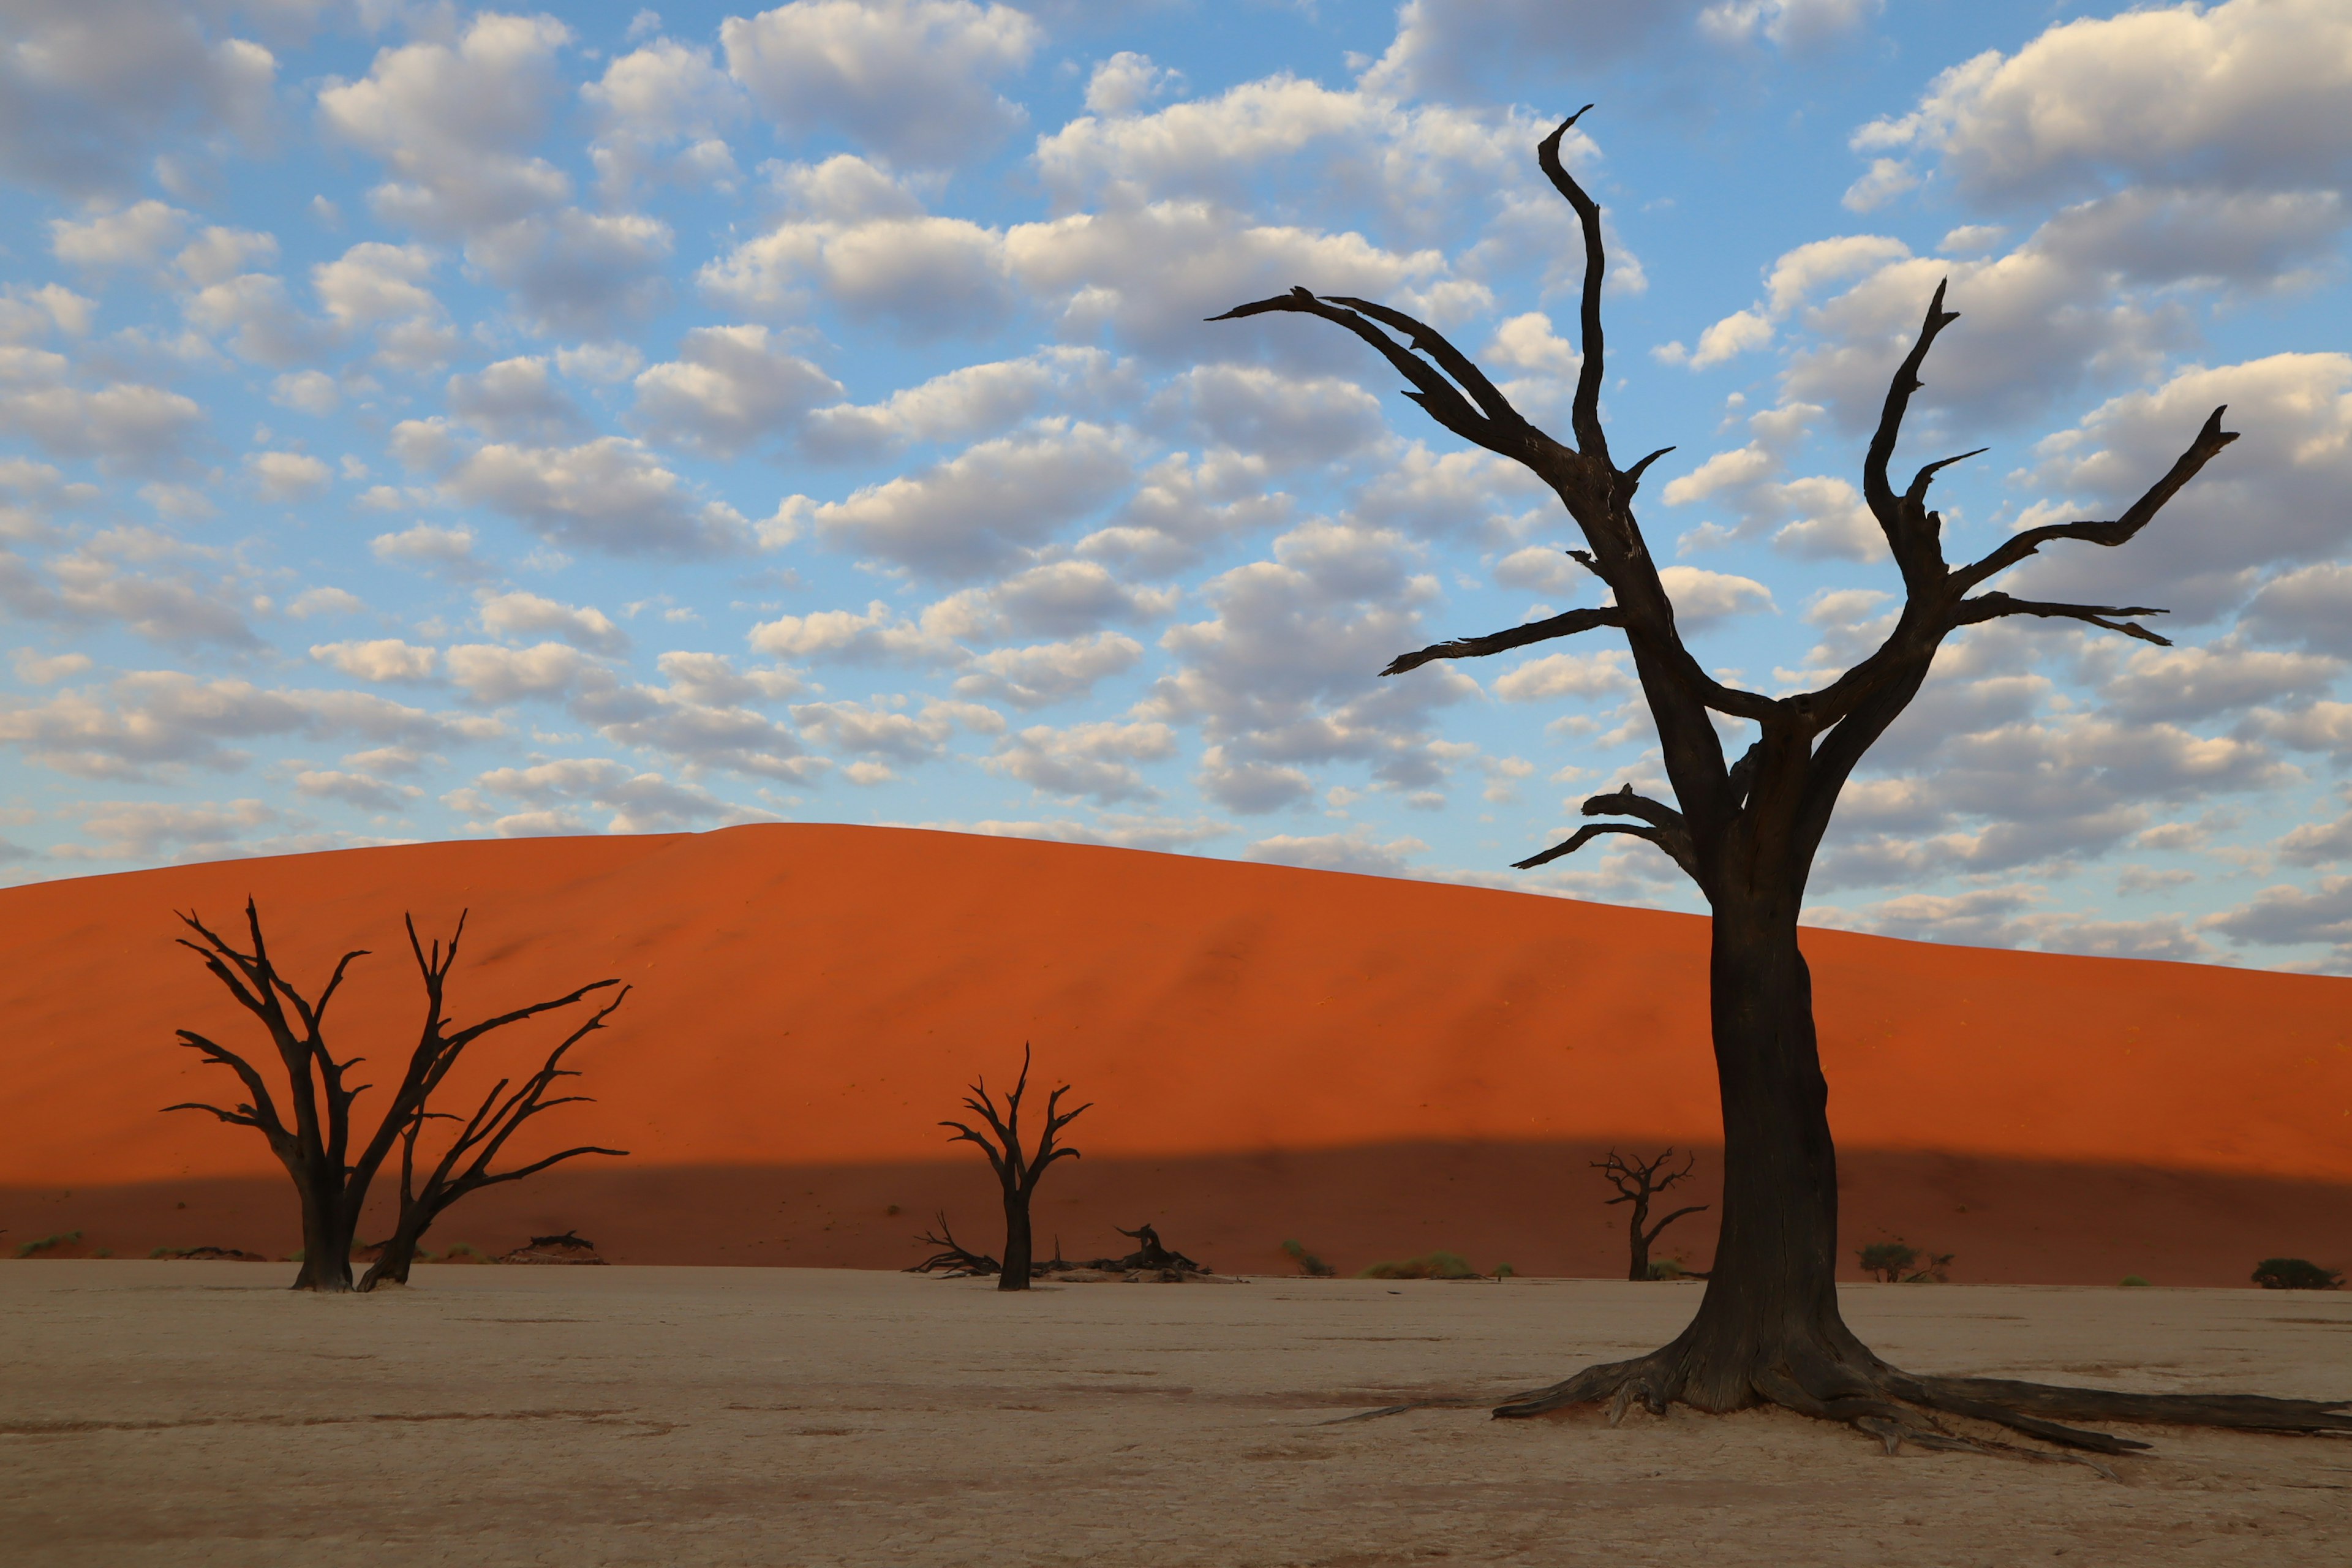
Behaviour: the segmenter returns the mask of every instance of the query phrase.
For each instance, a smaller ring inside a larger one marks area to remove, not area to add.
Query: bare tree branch
[[[1581,455],[1607,466],[1610,456],[1598,409],[1605,361],[1601,295],[1606,269],[1599,206],[1567,170],[1559,154],[1563,135],[1593,106],[1589,103],[1558,125],[1538,146],[1538,166],[1577,214],[1580,226],[1585,264],[1580,308],[1580,376],[1572,405],[1571,425]]]
[[[1622,616],[1613,605],[1597,608],[1574,610],[1483,637],[1445,641],[1398,656],[1378,673],[1381,678],[1403,673],[1434,660],[1487,656],[1538,642],[1605,626],[1622,626]]]
[[[2042,544],[2063,540],[2078,540],[2114,548],[2129,541],[2218,453],[2240,437],[2220,427],[2227,405],[2216,406],[2189,445],[2170,468],[2117,519],[2105,521],[2080,521],[2035,527],[2017,533],[1975,563],[1952,574],[1958,589],[1963,593],[2037,552]]]
[[[1943,309],[1947,281],[1939,281],[1929,302],[1922,326],[1910,350],[1890,381],[1880,420],[1864,459],[1864,491],[1866,503],[1879,523],[1907,584],[1916,588],[1940,578],[1945,574],[1940,546],[1921,509],[1926,486],[1938,464],[1922,470],[1910,495],[1897,498],[1886,476],[1911,395],[1924,385],[1917,373],[1938,334],[1959,316]]]
[[[2138,625],[2109,617],[2167,614],[2159,607],[2091,605],[2022,600],[1995,591],[1964,600],[1954,609],[1950,623],[1957,627],[2013,616],[2026,616],[2078,620],[2162,647],[2172,646],[2170,640]]]

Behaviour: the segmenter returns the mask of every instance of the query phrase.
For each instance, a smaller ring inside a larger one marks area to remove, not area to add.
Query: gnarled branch
[[[1572,405],[1571,424],[1581,455],[1606,465],[1609,461],[1608,447],[1598,411],[1605,362],[1601,301],[1605,259],[1599,205],[1567,170],[1559,154],[1563,135],[1593,106],[1589,103],[1561,122],[1537,147],[1539,167],[1576,213],[1580,222],[1585,262],[1580,306],[1580,374]]]
[[[2238,433],[2221,430],[2221,425],[2227,405],[2216,406],[2188,447],[2167,472],[2116,520],[2102,521],[2083,521],[2036,527],[2020,531],[1974,563],[1951,574],[1957,586],[1962,593],[2035,554],[2043,544],[2063,540],[2079,540],[2112,548],[2130,541],[2218,453],[2239,437]]]
[[[2162,647],[2173,646],[2169,639],[2132,622],[2110,618],[2169,613],[2160,607],[2094,605],[2021,600],[1996,591],[1964,600],[1952,611],[1951,623],[1955,627],[2015,616],[2075,619]]]
[[[1483,657],[1538,642],[1606,626],[1622,626],[1622,614],[1615,605],[1574,610],[1482,637],[1445,641],[1398,656],[1378,674],[1384,677],[1404,673],[1434,660]]]

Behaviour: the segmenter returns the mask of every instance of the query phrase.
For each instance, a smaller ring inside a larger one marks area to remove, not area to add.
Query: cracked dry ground
[[[1886,1458],[1865,1437],[1777,1411],[1629,1418],[1612,1432],[1597,1413],[1510,1424],[1450,1409],[1337,1427],[1316,1424],[1352,1409],[1441,1391],[1511,1391],[1663,1342],[1696,1305],[1697,1285],[1517,1279],[1502,1283],[1260,1280],[1232,1286],[1077,1285],[1003,1296],[982,1282],[792,1268],[419,1268],[415,1289],[335,1300],[291,1294],[285,1265],[65,1261],[0,1265],[0,1537],[16,1566],[366,1562],[372,1564],[1009,1564],[1764,1563],[2209,1563],[2318,1561],[2352,1534],[2352,1442],[2147,1428],[2157,1453],[2118,1462],[2119,1484],[2079,1469],[1941,1454]],[[1851,1286],[1847,1318],[1883,1354],[1906,1367],[2147,1389],[2237,1389],[2310,1396],[2352,1393],[2352,1296],[2242,1290]]]

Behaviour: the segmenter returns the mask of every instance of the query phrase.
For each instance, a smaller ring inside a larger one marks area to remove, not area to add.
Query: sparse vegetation
[[[1859,1249],[1858,1256],[1862,1268],[1885,1283],[1948,1283],[1948,1270],[1956,1254],[1929,1255],[1898,1239],[1868,1244]]]
[[[1302,1243],[1295,1239],[1286,1239],[1280,1244],[1280,1250],[1297,1265],[1305,1276],[1318,1278],[1328,1278],[1336,1276],[1336,1268],[1305,1248]]]
[[[1664,1170],[1675,1151],[1670,1147],[1652,1160],[1627,1159],[1612,1149],[1604,1161],[1591,1163],[1617,1190],[1618,1195],[1605,1201],[1608,1205],[1629,1202],[1633,1206],[1629,1225],[1630,1258],[1627,1279],[1637,1281],[1680,1277],[1680,1272],[1667,1276],[1655,1272],[1649,1257],[1650,1249],[1664,1228],[1685,1215],[1704,1211],[1708,1205],[1688,1205],[1670,1213],[1653,1226],[1646,1224],[1652,1200],[1691,1175],[1696,1153],[1687,1154],[1684,1167],[1672,1171]]]
[[[2340,1271],[2329,1270],[2306,1259],[2289,1258],[2276,1258],[2262,1260],[2252,1273],[2253,1282],[2267,1289],[2335,1289],[2342,1285],[2344,1277]]]
[[[1470,1279],[1485,1278],[1459,1255],[1442,1249],[1399,1261],[1373,1264],[1354,1278],[1370,1279]]]
[[[16,1249],[15,1256],[18,1258],[26,1258],[72,1244],[81,1239],[83,1232],[79,1229],[68,1232],[58,1233],[23,1243]]]
[[[2119,1288],[2145,1288],[2150,1286],[2150,1281],[2140,1276],[2134,1274],[2126,1276],[2119,1283]]]

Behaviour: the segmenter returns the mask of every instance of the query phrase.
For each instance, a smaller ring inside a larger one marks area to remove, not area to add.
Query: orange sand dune
[[[163,1244],[290,1247],[291,1204],[257,1136],[163,1104],[230,1096],[234,1080],[172,1043],[176,1026],[252,1041],[251,1028],[175,938],[179,909],[230,931],[255,894],[282,968],[310,990],[347,947],[371,947],[335,1004],[331,1037],[388,1068],[415,1026],[418,989],[399,916],[413,910],[428,937],[473,910],[453,1000],[468,1019],[615,974],[635,989],[580,1062],[597,1103],[551,1113],[537,1147],[593,1141],[632,1150],[469,1201],[438,1237],[507,1247],[528,1228],[576,1226],[620,1259],[885,1265],[909,1260],[908,1231],[944,1204],[966,1240],[993,1246],[992,1185],[974,1150],[949,1151],[941,1129],[975,1070],[1001,1084],[1032,1042],[1040,1070],[1096,1103],[1070,1133],[1086,1156],[1049,1177],[1040,1223],[1076,1257],[1124,1247],[1110,1227],[1153,1216],[1185,1248],[1230,1268],[1276,1267],[1275,1243],[1295,1235],[1344,1267],[1442,1244],[1527,1269],[1608,1273],[1622,1252],[1622,1215],[1582,1163],[1611,1144],[1700,1147],[1699,1202],[1712,1195],[1717,1121],[1706,1037],[1704,920],[1513,893],[1128,851],[908,830],[790,825],[685,835],[423,845],[169,868],[0,890],[11,960],[0,994],[12,1033],[0,1052],[0,1245],[73,1228],[124,1255]],[[2352,1260],[2352,987],[2341,979],[1948,947],[1809,932],[1852,1245],[1891,1233],[1959,1254],[1957,1279],[2234,1283],[2273,1252]],[[471,1083],[536,1059],[548,1032],[531,1025],[486,1041]],[[1713,1239],[1704,1215],[1668,1234],[1699,1262]]]

